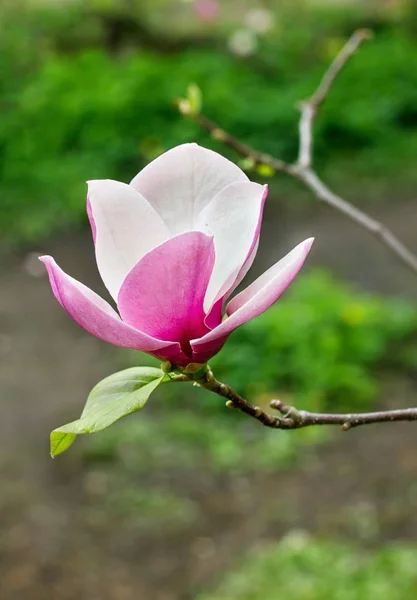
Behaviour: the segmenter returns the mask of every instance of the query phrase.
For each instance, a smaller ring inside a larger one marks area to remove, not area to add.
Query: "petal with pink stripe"
[[[129,348],[146,352],[163,359],[168,359],[181,351],[178,343],[168,343],[137,330],[122,321],[119,316],[107,302],[86,286],[68,275],[58,266],[52,257],[44,256],[39,259],[44,263],[47,269],[52,290],[56,298],[76,323],[89,333],[102,340],[118,346]]]
[[[299,245],[234,298],[228,305],[226,310],[227,318],[219,325],[200,339],[195,339],[190,343],[195,355],[194,360],[207,360],[221,349],[227,338],[235,329],[266,311],[284,292],[289,286],[300,270],[310,250],[314,239],[310,238]]]
[[[190,340],[202,336],[209,331],[204,322],[205,315],[203,307],[204,299],[214,264],[214,247],[213,238],[202,233],[193,231],[181,234],[167,241],[144,256],[127,276],[120,290],[118,301],[118,307],[124,321],[134,327],[156,338],[179,342],[184,352],[191,359]]]

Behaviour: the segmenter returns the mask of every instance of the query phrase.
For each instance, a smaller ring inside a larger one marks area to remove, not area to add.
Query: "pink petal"
[[[89,333],[102,340],[118,346],[144,351],[163,359],[168,359],[181,351],[178,343],[168,343],[136,330],[121,320],[119,316],[108,303],[90,289],[65,273],[50,256],[44,256],[39,259],[44,263],[47,269],[52,290],[56,298],[76,323]]]
[[[273,302],[285,291],[298,273],[302,266],[314,242],[314,238],[309,238],[297,246],[283,258],[254,281],[254,282],[232,299],[227,308],[226,313],[230,316],[255,298],[258,298],[258,294],[264,294],[267,289],[273,294],[280,290],[279,295]],[[274,289],[269,289],[272,283]]]
[[[169,231],[149,202],[129,185],[111,180],[97,180],[88,182],[87,212],[90,219],[95,245],[97,263],[102,279],[112,296],[116,300],[121,285],[126,276],[143,255],[170,237]]]
[[[197,361],[206,361],[220,350],[228,337],[236,328],[265,312],[286,290],[300,270],[311,248],[314,239],[310,238],[300,244],[287,255],[262,275],[254,282],[234,298],[229,304],[226,311],[228,317],[220,325],[200,339],[195,339],[190,343],[195,354],[193,359]]]
[[[231,184],[218,193],[201,213],[198,222],[199,227],[207,227],[214,237],[216,260],[204,303],[205,311],[209,311],[213,304],[227,292],[234,283],[240,271],[247,260],[259,236],[263,210],[267,192],[267,188],[256,183],[246,181]]]
[[[211,330],[218,326],[222,322],[223,314],[223,310],[224,300],[225,299],[221,298],[213,304],[210,310],[205,319],[205,324],[209,330]]]
[[[211,200],[217,194],[229,184],[240,181],[248,181],[247,176],[233,163],[215,152],[201,147],[196,144],[185,144],[176,147],[163,154],[148,165],[132,180],[131,185],[145,197],[159,213],[173,235],[196,229],[196,220],[199,214]]]
[[[118,306],[123,319],[132,326],[160,339],[180,342],[184,353],[191,357],[189,341],[194,338],[203,336],[208,330],[204,323],[205,314],[203,308],[204,297],[214,264],[214,246],[213,239],[200,232],[188,232],[172,238],[143,257],[127,276],[121,288],[118,299]]]

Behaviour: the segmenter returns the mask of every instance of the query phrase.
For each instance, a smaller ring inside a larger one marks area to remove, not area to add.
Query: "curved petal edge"
[[[168,227],[172,236],[196,229],[196,220],[201,211],[208,205],[212,198],[228,185],[237,181],[249,182],[248,177],[239,167],[218,153],[193,143],[187,143],[175,147],[162,154],[150,163],[131,181],[130,185],[149,201],[162,218]]]
[[[142,256],[164,241],[169,238],[169,232],[165,224],[147,200],[130,186],[121,182],[110,180],[94,180],[88,182],[87,211],[92,230],[98,269],[103,281],[113,298],[117,301],[117,296],[125,277]]]
[[[209,204],[201,213],[199,219],[200,226],[205,225],[214,237],[216,253],[216,260],[213,272],[204,302],[205,309],[208,313],[212,306],[229,292],[247,261],[259,237],[264,205],[267,194],[267,187],[253,182],[237,182],[227,186],[216,195]]]
[[[44,264],[48,272],[49,279],[53,293],[59,302],[75,322],[86,331],[97,338],[114,345],[146,352],[164,360],[172,357],[181,352],[179,344],[156,339],[131,327],[122,321],[114,309],[104,300],[89,288],[65,273],[57,264],[51,256],[43,256],[39,258]]]

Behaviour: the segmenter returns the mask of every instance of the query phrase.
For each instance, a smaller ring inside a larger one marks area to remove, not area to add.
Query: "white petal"
[[[172,236],[195,229],[195,224],[199,214],[216,194],[228,185],[235,182],[248,180],[247,176],[233,163],[215,152],[201,147],[196,144],[185,144],[176,147],[163,154],[148,165],[132,180],[131,185],[143,195],[153,206],[161,216],[169,228]]]
[[[95,233],[95,244],[97,265],[103,281],[113,298],[117,301],[118,292],[126,276],[143,255],[170,237],[167,227],[149,202],[129,185],[111,180],[97,180],[88,182],[88,200]]]
[[[259,236],[263,210],[268,187],[247,181],[234,183],[223,189],[209,204],[201,213],[197,225],[197,229],[207,227],[214,237],[216,258],[215,265],[206,295],[204,305],[206,312],[211,308],[215,301],[227,293],[234,284],[247,260],[255,258],[252,249],[256,246]]]

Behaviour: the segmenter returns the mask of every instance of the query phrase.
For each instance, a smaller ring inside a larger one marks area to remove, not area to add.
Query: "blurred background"
[[[204,113],[246,143],[290,161],[297,155],[297,102],[312,93],[326,67],[356,27],[370,27],[375,33],[340,75],[316,124],[315,167],[334,189],[387,224],[417,252],[417,6],[414,1],[384,0],[2,0],[0,11],[0,390],[0,598],[6,600],[340,600],[411,600],[417,595],[417,478],[416,425],[402,424],[373,426],[346,432],[316,428],[290,432],[267,431],[251,420],[226,409],[219,398],[187,386],[154,394],[144,411],[119,422],[106,432],[78,440],[71,451],[53,461],[48,456],[49,430],[78,417],[93,384],[120,368],[156,361],[99,342],[76,326],[53,298],[38,254],[52,254],[67,272],[102,293],[85,213],[85,179],[108,178],[129,181],[146,163],[176,144],[194,140],[239,162],[240,158],[177,113],[175,102],[192,82],[202,89]],[[266,314],[235,333],[212,365],[216,375],[265,408],[273,396],[304,409],[337,411],[414,406],[416,402],[417,352],[417,281],[384,247],[286,177],[261,169],[250,177],[271,186],[259,251],[251,279],[308,236],[317,238],[306,268],[280,302]]]

